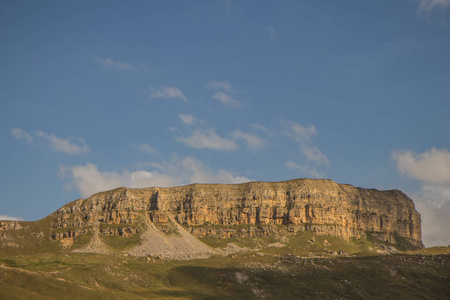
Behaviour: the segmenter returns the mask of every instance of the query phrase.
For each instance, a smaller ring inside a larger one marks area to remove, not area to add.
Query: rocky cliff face
[[[311,231],[319,235],[332,235],[347,239],[371,236],[394,244],[400,239],[408,242],[417,247],[423,247],[421,240],[421,224],[420,217],[411,199],[398,190],[382,191],[354,187],[350,185],[338,184],[331,180],[298,179],[284,182],[254,182],[231,185],[195,184],[181,187],[167,188],[149,188],[137,189],[121,188],[96,194],[86,199],[80,199],[66,205],[50,216],[54,240],[69,238],[94,230],[104,234],[113,235],[130,236],[140,231],[139,222],[141,215],[147,216],[162,231],[170,231],[170,219],[175,220],[196,237],[209,236],[223,238],[237,236],[244,237],[276,234],[278,230],[285,229],[291,232]]]

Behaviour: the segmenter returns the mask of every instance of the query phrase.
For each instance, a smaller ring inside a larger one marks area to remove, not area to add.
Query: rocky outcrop
[[[79,199],[62,207],[50,216],[52,230],[59,233],[55,235],[55,239],[65,238],[63,233],[75,235],[97,227],[102,234],[132,235],[139,232],[140,216],[148,217],[160,231],[170,233],[171,218],[195,236],[232,237],[260,236],[275,234],[281,227],[291,232],[311,231],[319,235],[331,235],[341,237],[346,239],[364,237],[369,234],[374,237],[395,244],[399,238],[417,247],[423,247],[421,240],[421,224],[420,217],[411,199],[399,190],[382,191],[358,188],[350,185],[338,184],[331,180],[298,179],[284,182],[253,182],[233,185],[211,184],[195,184],[181,187],[167,188],[147,188],[139,189],[121,188],[96,194],[86,199]]]

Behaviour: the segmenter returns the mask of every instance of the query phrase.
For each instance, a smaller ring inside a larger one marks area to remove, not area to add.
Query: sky
[[[450,245],[450,0],[308,1],[44,1],[0,0],[0,219],[39,220],[71,201],[117,187],[166,187],[197,183],[239,183],[251,181],[279,181],[297,178],[324,178],[364,188],[400,189],[413,199],[422,217],[423,240],[426,246]]]

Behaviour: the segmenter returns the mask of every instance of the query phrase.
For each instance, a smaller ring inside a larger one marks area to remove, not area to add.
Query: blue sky
[[[0,218],[40,219],[70,201],[119,186],[137,187],[182,185],[192,183],[236,183],[250,181],[278,181],[304,177],[325,178],[366,188],[400,189],[411,197],[422,215],[424,240],[427,245],[449,244],[450,184],[450,0],[358,1],[149,1],[4,1],[0,3],[0,136],[1,140],[0,197]]]

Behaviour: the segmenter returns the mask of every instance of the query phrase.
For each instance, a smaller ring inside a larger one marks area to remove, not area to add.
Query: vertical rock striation
[[[121,188],[96,194],[86,199],[80,199],[66,205],[51,215],[52,227],[55,231],[54,240],[85,233],[92,228],[100,228],[100,233],[107,234],[132,235],[139,231],[139,215],[146,214],[155,225],[163,227],[168,224],[168,219],[172,218],[197,237],[206,236],[220,237],[269,235],[284,227],[291,232],[308,231],[342,237],[346,239],[364,237],[370,234],[374,237],[395,244],[399,238],[417,247],[422,247],[420,214],[415,210],[413,201],[399,190],[382,191],[359,188],[344,184],[338,184],[331,180],[307,179],[297,179],[283,182],[254,182],[230,185],[216,184],[194,184],[186,186],[169,188],[147,188],[137,189]]]

